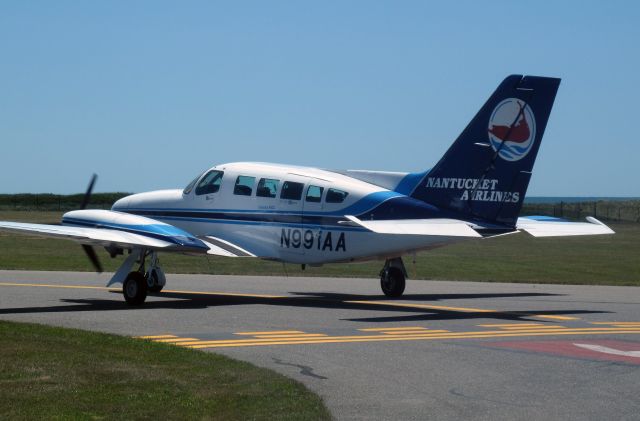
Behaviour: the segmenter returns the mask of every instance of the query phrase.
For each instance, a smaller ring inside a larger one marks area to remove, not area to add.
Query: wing
[[[535,237],[575,236],[582,235],[593,235],[614,234],[615,232],[606,225],[592,216],[585,219],[589,222],[570,222],[559,218],[541,217],[520,217],[517,221],[517,229],[525,231]]]
[[[491,227],[485,227],[454,219],[425,219],[391,220],[364,221],[350,215],[344,217],[349,221],[342,221],[343,224],[359,226],[380,234],[411,235],[447,236],[456,237],[483,237],[476,229],[482,230]],[[600,221],[592,217],[587,217],[587,222],[571,222],[557,218],[543,217],[520,217],[517,221],[516,230],[503,233],[501,235],[514,233],[518,230],[525,231],[535,237],[544,237],[615,234],[613,230]]]
[[[168,252],[176,252],[215,255],[229,257],[255,257],[253,254],[227,241],[212,237],[201,239],[172,225],[149,218],[117,212],[104,210],[84,210],[69,212],[63,216],[63,225],[53,225],[0,221],[0,230],[29,234],[41,237],[67,239],[81,244],[99,246],[133,249],[144,249]]]
[[[351,215],[347,215],[348,222],[344,221],[347,225],[354,225],[362,227],[379,234],[418,235],[444,236],[459,237],[481,237],[481,235],[466,223],[462,221],[453,219],[414,219],[392,220],[363,221]]]

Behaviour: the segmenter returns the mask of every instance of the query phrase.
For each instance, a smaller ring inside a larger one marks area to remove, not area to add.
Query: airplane
[[[307,265],[380,259],[386,261],[380,273],[380,287],[387,297],[400,297],[405,289],[407,272],[401,256],[469,239],[494,237],[524,231],[536,237],[613,234],[611,228],[589,216],[586,222],[571,222],[551,217],[519,217],[537,154],[560,82],[558,78],[512,75],[505,78],[444,155],[431,169],[415,173],[351,170],[335,170],[251,162],[242,162],[217,165],[201,173],[183,189],[163,190],[130,195],[115,202],[110,210],[86,209],[96,180],[94,174],[79,210],[64,213],[60,226],[0,221],[0,229],[48,237],[68,239],[80,243],[97,272],[103,271],[93,246],[104,246],[112,257],[128,254],[107,285],[121,284],[125,301],[131,305],[143,305],[148,293],[160,293],[167,279],[159,264],[158,253],[167,252],[259,259]]]

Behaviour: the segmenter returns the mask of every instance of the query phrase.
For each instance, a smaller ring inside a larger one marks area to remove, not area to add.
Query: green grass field
[[[640,285],[640,223],[610,223],[617,235],[567,238],[534,238],[524,233],[489,239],[473,240],[418,254],[414,265],[411,257],[404,258],[410,277],[417,279],[552,283],[626,285]],[[303,272],[298,265],[287,265],[255,259],[200,257],[164,254],[160,258],[167,273],[188,273],[317,276],[376,277],[383,263],[379,261],[349,264],[332,264],[317,268],[309,267]],[[43,270],[68,270],[89,271],[93,269],[79,246],[69,241],[33,238],[22,235],[1,233],[0,238],[0,269]],[[48,223],[60,222],[60,212],[25,212],[2,211],[0,220],[9,220]],[[115,270],[123,258],[111,259],[101,248],[98,252],[107,271]]]
[[[300,384],[276,373],[218,355],[141,340],[105,334],[27,324],[0,321],[0,419],[11,420],[55,419],[166,419],[269,420],[274,419],[293,420],[330,419],[330,415],[319,397]]]

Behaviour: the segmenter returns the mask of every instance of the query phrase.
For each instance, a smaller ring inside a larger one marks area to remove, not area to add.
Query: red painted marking
[[[636,364],[640,364],[640,358],[636,356],[624,355],[617,355],[605,352],[593,350],[578,346],[576,344],[592,345],[625,352],[636,351],[640,351],[640,342],[604,340],[576,339],[569,341],[525,341],[503,342],[491,343],[490,346],[552,354],[584,359],[622,362]]]

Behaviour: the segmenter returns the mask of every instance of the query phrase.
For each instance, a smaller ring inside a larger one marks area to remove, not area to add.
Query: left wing
[[[29,234],[41,237],[67,239],[86,245],[135,249],[143,249],[161,251],[217,255],[228,257],[255,256],[249,252],[224,240],[211,237],[201,239],[172,225],[149,218],[119,212],[104,210],[81,210],[66,213],[63,217],[63,225],[53,225],[0,221],[0,230]]]

